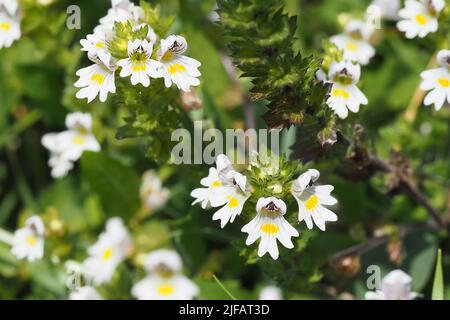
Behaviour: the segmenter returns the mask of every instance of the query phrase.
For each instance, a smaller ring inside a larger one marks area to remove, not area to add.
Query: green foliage
[[[432,295],[432,300],[444,300],[444,283],[442,265],[442,253],[441,249],[439,249],[437,254],[436,265],[433,284]]]
[[[267,100],[267,106],[270,110],[263,116],[269,128],[287,128],[294,124],[301,127],[303,123],[312,123],[315,129],[315,135],[311,138],[319,139],[321,135],[328,135],[327,131],[333,127],[333,114],[325,104],[329,89],[329,85],[316,81],[315,74],[321,64],[320,60],[312,56],[304,57],[299,53],[295,53],[292,46],[297,28],[297,17],[289,17],[283,13],[283,4],[276,0],[263,1],[249,0],[243,1],[232,0],[228,1],[219,1],[219,12],[221,16],[221,23],[229,45],[230,52],[236,65],[242,72],[242,77],[248,77],[252,79],[253,86],[251,93],[252,100],[257,101],[262,99]]]

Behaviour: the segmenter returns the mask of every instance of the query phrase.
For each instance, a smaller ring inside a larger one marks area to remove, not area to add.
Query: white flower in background
[[[399,16],[398,17],[398,12],[400,8],[401,4],[400,0],[373,0],[371,6],[378,8],[382,18],[388,19],[391,20],[398,20]]]
[[[158,38],[153,28],[149,25],[145,23],[143,23],[138,25],[137,25],[132,28],[132,31],[136,31],[141,29],[147,26],[148,30],[146,37],[152,44],[155,44]]]
[[[100,151],[100,145],[92,133],[92,116],[88,113],[75,112],[67,115],[66,120],[66,126],[68,130],[58,133],[51,133],[43,135],[41,142],[44,147],[50,151],[49,165],[52,169],[52,177],[57,178],[65,176],[73,167],[73,162],[78,160],[84,151]]]
[[[140,194],[141,200],[147,210],[152,211],[157,210],[165,205],[170,195],[170,191],[162,186],[161,180],[154,170],[148,170],[143,174],[142,179],[142,183],[140,187]]]
[[[148,254],[144,262],[144,266],[149,275],[134,285],[131,292],[133,296],[140,300],[192,300],[199,292],[198,287],[188,278],[181,274],[182,268],[182,261],[180,256],[173,250],[161,249],[152,252]]]
[[[60,134],[63,140],[65,140],[66,150],[64,151],[65,157],[73,161],[75,161],[79,159],[84,151],[93,151],[97,152],[100,151],[100,145],[95,137],[92,133],[92,117],[90,113],[75,112],[67,115],[65,123],[68,130],[61,133]]]
[[[174,83],[180,90],[189,91],[191,86],[197,86],[201,83],[198,78],[201,74],[198,69],[202,64],[198,61],[182,54],[187,50],[187,42],[182,36],[172,35],[167,38],[160,41],[160,47],[157,56],[162,65],[161,71],[164,78],[165,86],[170,87]]]
[[[78,288],[70,293],[69,298],[71,300],[103,300],[101,296],[99,294],[95,289],[95,288],[88,286]]]
[[[14,41],[19,39],[21,35],[20,24],[20,17],[17,15],[10,15],[2,11],[0,6],[0,48],[7,48],[11,46]]]
[[[148,77],[156,78],[160,76],[160,72],[158,70],[161,64],[151,58],[153,50],[153,43],[146,40],[135,40],[128,42],[128,58],[118,61],[117,65],[122,68],[120,75],[122,77],[127,77],[131,75],[131,84],[136,85],[139,83],[146,87],[150,86],[150,78]]]
[[[334,43],[339,49],[343,50],[343,57],[345,60],[349,60],[357,62],[360,64],[364,65],[368,64],[370,59],[375,55],[375,49],[370,45],[369,40],[373,30],[368,25],[366,22],[358,20],[352,20],[347,23],[343,34],[339,34],[331,37],[330,41]]]
[[[248,237],[246,241],[246,245],[251,245],[259,238],[261,238],[258,250],[258,256],[261,257],[268,252],[275,261],[279,255],[277,240],[284,246],[289,249],[293,248],[291,237],[298,237],[299,235],[298,231],[287,222],[283,217],[286,212],[286,204],[280,199],[273,197],[267,198],[260,198],[257,203],[256,207],[257,213],[256,217],[241,229],[242,232],[248,233]]]
[[[102,31],[107,32],[113,30],[115,22],[124,23],[128,21],[133,24],[138,22],[143,17],[144,13],[141,7],[135,5],[128,0],[119,0],[112,2],[112,8],[108,9],[107,15],[100,19],[99,24],[94,30],[94,32]]]
[[[89,103],[95,99],[99,95],[100,102],[105,102],[107,98],[108,93],[115,93],[116,91],[115,81],[114,77],[116,68],[116,64],[110,53],[99,51],[96,57],[88,56],[95,64],[85,68],[80,69],[75,74],[81,78],[73,85],[76,87],[81,88],[75,96],[79,99],[87,98]]]
[[[32,216],[26,220],[24,228],[19,229],[15,231],[12,242],[12,247],[11,252],[19,259],[26,259],[29,261],[33,261],[38,260],[42,258],[44,253],[44,240],[45,228],[42,219],[38,216]]]
[[[18,0],[0,0],[0,12],[4,8],[7,13],[11,16],[15,15],[17,13],[18,7]]]
[[[374,292],[370,291],[365,293],[365,300],[412,300],[418,297],[419,294],[411,291],[412,279],[410,276],[401,270],[398,269],[391,272],[383,278],[381,285],[381,289]]]
[[[283,300],[282,293],[281,289],[275,286],[267,286],[263,288],[260,290],[259,300]]]
[[[65,145],[66,140],[62,138],[62,134],[50,133],[44,135],[41,140],[42,145],[50,151],[50,157],[48,163],[48,165],[52,168],[51,173],[52,178],[60,178],[65,176],[74,166],[72,161],[66,155],[65,151],[67,148],[66,143]]]
[[[88,249],[88,253],[89,257],[83,262],[83,266],[88,275],[92,277],[94,283],[97,285],[110,281],[118,265],[125,259],[132,249],[132,244],[130,236],[121,219],[119,218],[110,218],[106,224],[106,230],[99,237],[98,241]]]
[[[320,230],[325,231],[325,223],[328,221],[332,222],[337,221],[337,217],[335,213],[324,206],[335,205],[338,201],[330,195],[334,188],[332,185],[316,185],[314,184],[318,179],[320,175],[319,171],[313,169],[309,169],[294,181],[291,188],[291,192],[297,201],[299,208],[299,213],[298,218],[299,222],[304,221],[309,229],[313,229],[313,222]]]
[[[418,36],[418,37],[422,38],[431,33],[438,31],[438,18],[439,14],[445,6],[445,0],[424,0],[420,1],[412,0],[406,0],[404,8],[399,11],[399,15],[402,20],[397,23],[397,27],[400,31],[405,32],[405,36],[410,39]]]
[[[434,104],[435,110],[440,110],[444,104],[446,100],[450,105],[450,50],[442,50],[438,52],[437,58],[438,62],[441,67],[425,71],[421,73],[422,81],[420,87],[423,90],[431,90],[426,96],[424,100],[424,105],[430,105]]]
[[[99,31],[99,32],[92,34],[87,35],[86,39],[84,39],[80,40],[80,44],[82,45],[82,51],[86,51],[88,54],[88,56],[99,56],[100,52],[106,54],[108,53],[107,49],[108,45],[106,38],[106,36],[103,32]]]
[[[333,83],[330,95],[327,101],[328,106],[342,119],[345,119],[348,115],[348,110],[355,113],[359,111],[361,105],[365,105],[369,103],[366,97],[356,85],[360,78],[360,67],[358,64],[354,64],[345,61],[337,62],[333,61],[330,67],[329,74],[329,81]]]

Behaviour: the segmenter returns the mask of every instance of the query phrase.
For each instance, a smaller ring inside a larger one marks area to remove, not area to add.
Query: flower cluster
[[[189,279],[181,273],[183,267],[181,258],[175,251],[164,249],[159,249],[148,254],[145,259],[144,266],[148,274],[145,278],[134,285],[131,292],[134,297],[140,300],[192,300],[199,292],[198,287]]]
[[[423,90],[431,90],[426,96],[424,100],[424,105],[430,105],[434,104],[434,108],[437,110],[440,110],[446,101],[450,105],[450,50],[445,49],[438,52],[437,56],[437,60],[440,66],[440,67],[425,71],[421,73],[422,81],[420,87]]]
[[[19,39],[21,35],[20,23],[21,19],[21,14],[18,2],[18,0],[0,0],[0,49],[7,48],[11,46],[13,42]]]
[[[248,182],[248,178],[235,170],[229,158],[224,155],[219,155],[216,160],[216,168],[210,168],[209,175],[201,180],[202,188],[198,188],[192,191],[191,196],[195,198],[193,204],[200,203],[203,209],[222,207],[214,213],[212,220],[221,220],[221,227],[224,228],[228,223],[232,223],[242,213],[245,203],[255,192],[255,188]],[[256,214],[248,224],[242,227],[241,231],[248,234],[246,244],[250,245],[259,239],[258,256],[262,257],[268,252],[273,259],[278,259],[279,253],[277,240],[285,247],[290,249],[294,247],[291,238],[299,236],[299,232],[293,227],[289,223],[284,217],[287,212],[286,202],[276,196],[282,193],[282,185],[276,185],[273,189],[274,196],[264,197],[259,197],[256,202]],[[315,184],[321,174],[316,170],[310,169],[290,183],[290,193],[296,200],[298,204],[298,222],[304,221],[309,229],[313,228],[314,224],[321,230],[325,231],[325,222],[330,221],[337,221],[337,216],[326,207],[337,203],[336,199],[329,194],[334,190],[331,185],[318,186]]]
[[[88,113],[75,112],[67,115],[65,123],[68,130],[58,133],[53,133],[45,134],[41,140],[43,146],[50,151],[50,158],[48,164],[52,169],[51,173],[52,177],[57,178],[65,176],[73,167],[73,163],[79,159],[84,151],[100,151],[100,145],[95,137],[92,133],[92,116]]]
[[[94,64],[88,67],[78,70],[76,74],[80,78],[74,85],[80,89],[75,96],[80,99],[87,99],[89,103],[99,96],[100,101],[106,101],[108,94],[116,92],[115,75],[117,70],[120,69],[120,77],[125,78],[130,77],[131,84],[134,86],[139,84],[145,87],[149,87],[151,78],[156,79],[163,78],[165,86],[169,88],[174,84],[182,91],[190,91],[190,86],[198,86],[201,82],[197,79],[201,74],[198,69],[202,63],[184,55],[188,47],[186,40],[180,35],[170,35],[165,39],[161,39],[158,44],[158,36],[150,25],[144,21],[145,15],[143,9],[126,0],[116,1],[112,0],[112,6],[107,15],[100,20],[100,24],[94,29],[94,33],[81,40],[82,50],[87,52],[88,57]],[[120,26],[131,26],[131,32],[127,37],[127,58],[117,56],[116,52],[110,49],[112,43],[115,39],[116,29]]]

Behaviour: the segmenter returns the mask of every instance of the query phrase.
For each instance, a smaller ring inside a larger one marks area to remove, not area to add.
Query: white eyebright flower
[[[364,21],[356,20],[352,20],[347,23],[343,34],[339,34],[331,37],[330,41],[334,43],[339,49],[343,50],[343,58],[346,60],[354,61],[360,64],[364,65],[368,64],[370,59],[375,55],[375,49],[370,45],[369,41],[372,31]]]
[[[110,218],[106,224],[106,230],[99,237],[98,241],[88,249],[88,253],[89,257],[83,262],[83,266],[87,273],[92,277],[94,284],[98,285],[110,281],[118,265],[125,259],[132,249],[132,244],[130,236],[121,219],[119,218]]]
[[[355,113],[359,112],[360,106],[368,104],[368,101],[366,97],[356,85],[360,77],[360,67],[358,64],[354,64],[345,61],[339,62],[333,61],[330,67],[329,74],[329,81],[333,83],[330,95],[327,101],[328,106],[342,119],[348,118],[348,110]]]
[[[11,16],[15,15],[17,12],[19,6],[18,1],[19,0],[0,0],[0,11],[1,11],[3,7],[7,13]]]
[[[438,52],[437,58],[438,62],[441,67],[425,71],[421,73],[422,81],[420,87],[423,90],[431,90],[426,96],[424,100],[424,105],[430,105],[434,104],[435,110],[440,110],[447,100],[447,103],[450,104],[450,50],[442,50]]]
[[[139,83],[146,87],[150,86],[150,78],[148,77],[156,78],[160,76],[160,72],[158,72],[161,64],[151,58],[153,50],[153,43],[145,40],[128,41],[128,58],[118,61],[117,65],[122,68],[120,75],[122,77],[127,77],[131,75],[131,84],[136,85]]]
[[[381,17],[391,20],[398,20],[399,16],[398,17],[398,12],[400,8],[401,4],[400,0],[373,0],[371,6],[374,6],[378,8],[381,14]]]
[[[335,213],[325,207],[337,204],[336,199],[330,195],[334,188],[332,185],[316,185],[314,184],[318,179],[320,175],[319,171],[313,169],[309,169],[294,181],[291,188],[291,192],[297,201],[299,208],[299,213],[298,218],[299,222],[304,221],[309,229],[313,229],[313,222],[320,230],[325,231],[326,228],[325,223],[328,221],[332,222],[337,221],[337,217]]]
[[[143,174],[142,179],[142,183],[140,187],[140,194],[141,200],[145,207],[149,211],[153,211],[157,210],[165,205],[170,195],[170,191],[162,186],[161,180],[158,176],[154,170],[148,170]]]
[[[294,248],[291,237],[298,237],[299,235],[298,231],[287,222],[283,217],[286,212],[286,204],[280,199],[273,197],[267,198],[260,198],[257,202],[256,208],[257,212],[257,216],[240,230],[243,232],[248,233],[248,237],[246,241],[246,245],[251,245],[259,238],[261,238],[258,249],[258,256],[262,257],[268,252],[275,261],[279,255],[277,240],[284,246],[289,249]]]
[[[174,83],[180,90],[189,91],[191,86],[197,86],[201,83],[198,78],[201,74],[197,69],[202,65],[199,61],[183,55],[187,49],[187,42],[182,36],[172,35],[167,38],[160,41],[160,47],[157,54],[158,60],[162,63],[161,72],[166,87],[170,87]]]
[[[10,15],[5,12],[3,12],[0,7],[0,49],[10,47],[14,41],[18,40],[21,36],[20,23],[20,17],[17,15]]]
[[[105,102],[107,98],[108,93],[115,93],[116,91],[115,81],[114,77],[116,68],[116,64],[110,53],[107,53],[103,51],[98,51],[98,56],[88,56],[95,64],[85,68],[80,69],[75,74],[81,78],[73,85],[80,89],[75,96],[79,99],[87,98],[89,103],[93,101],[98,95],[101,102]]]
[[[403,19],[397,23],[397,27],[400,31],[405,32],[405,36],[410,39],[417,37],[423,38],[430,33],[435,33],[438,29],[438,20],[439,14],[445,6],[445,0],[424,0],[420,1],[412,0],[406,0],[404,8],[399,11],[399,16]]]
[[[32,216],[26,220],[24,228],[19,229],[15,231],[12,242],[12,246],[11,253],[19,259],[26,259],[31,262],[42,258],[44,254],[44,240],[45,228],[42,219],[38,216]]]
[[[366,292],[365,297],[366,300],[412,300],[418,297],[419,294],[411,291],[412,279],[410,276],[401,270],[397,269],[392,271],[382,279],[381,290],[373,291]]]
[[[275,286],[266,286],[260,291],[259,300],[283,300],[282,293],[281,289]]]

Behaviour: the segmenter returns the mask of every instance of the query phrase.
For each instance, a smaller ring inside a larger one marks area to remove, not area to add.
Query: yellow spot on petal
[[[97,48],[101,48],[100,49],[105,47],[105,43],[103,42],[97,42],[96,45]]]
[[[348,91],[344,90],[345,89],[334,88],[331,93],[333,97],[341,97],[345,99],[345,100],[349,98],[349,94]]]
[[[168,70],[169,74],[173,75],[174,74],[180,72],[186,71],[186,67],[180,64],[173,64],[169,66]]]
[[[216,180],[212,182],[212,186],[214,187],[218,187],[223,185],[222,184],[221,181]]]
[[[346,48],[347,49],[351,51],[356,51],[358,48],[358,44],[357,44],[354,42],[351,41],[347,43]]]
[[[306,200],[305,205],[306,209],[310,211],[315,209],[317,207],[319,200],[317,196],[316,195],[312,195]]]
[[[158,286],[157,290],[160,295],[164,296],[168,296],[172,294],[174,292],[175,288],[172,284],[168,284],[166,283]]]
[[[91,78],[92,81],[100,85],[102,85],[105,80],[105,76],[99,73],[96,73],[92,75]]]
[[[278,226],[274,224],[269,223],[267,224],[263,224],[261,227],[261,231],[266,234],[271,235],[277,234],[279,232],[279,228]]]
[[[165,61],[169,61],[172,60],[173,56],[174,56],[173,51],[172,53],[169,49],[162,57],[161,60]]]
[[[86,141],[86,137],[82,135],[77,135],[73,138],[72,142],[77,145],[83,145]]]
[[[239,201],[234,197],[231,196],[227,198],[229,199],[228,206],[230,208],[234,208],[239,206]]]
[[[36,245],[37,241],[37,240],[34,236],[30,235],[29,234],[26,238],[26,241],[28,245],[32,247]]]
[[[107,261],[111,259],[113,255],[113,251],[112,248],[108,248],[103,252],[102,259],[103,261]]]
[[[146,65],[144,64],[139,64],[137,65],[133,65],[132,67],[132,71],[135,72],[142,72],[146,71]]]
[[[0,23],[0,30],[7,32],[8,31],[11,29],[11,24],[7,22],[4,22]]]
[[[427,18],[422,14],[417,14],[415,18],[417,23],[421,26],[424,26],[427,22]]]
[[[438,79],[438,82],[442,87],[447,88],[450,86],[450,80],[445,78],[442,78]]]

